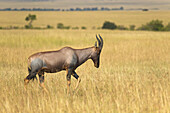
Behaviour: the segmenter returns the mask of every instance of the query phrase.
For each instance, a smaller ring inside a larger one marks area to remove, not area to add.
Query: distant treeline
[[[135,29],[136,26],[134,25],[130,25],[129,28],[124,26],[125,25],[117,25],[113,22],[107,21],[104,22],[102,27],[97,27],[97,28],[94,26],[93,25],[92,29],[103,29],[116,30],[114,29],[121,30],[136,30],[153,31],[170,31],[170,22],[166,25],[164,25],[162,20],[160,20],[156,19],[158,20],[153,20],[149,22],[145,23],[147,24],[141,24],[143,25]],[[45,27],[35,27],[32,25],[33,21],[37,20],[37,16],[33,14],[28,14],[25,19],[25,21],[29,22],[25,26],[25,27],[12,26],[8,27],[0,27],[0,29],[53,29],[56,27],[49,25],[48,25]],[[83,30],[87,29],[86,26],[83,26],[80,28],[77,26],[72,27],[70,26],[66,26],[62,23],[58,23],[56,28],[59,29],[75,29],[73,30],[81,29]]]
[[[126,27],[122,25],[117,25],[113,22],[105,21],[102,27],[102,29],[106,29],[113,30],[117,29],[119,30],[136,30],[151,31],[170,31],[170,22],[166,25],[163,24],[163,21],[156,19],[158,20],[153,20],[149,22],[148,22],[145,24],[144,24],[136,29],[135,29],[135,25],[130,25],[129,28]]]
[[[124,10],[124,8],[123,7],[117,8],[111,8],[103,7],[101,8],[95,7],[91,8],[76,8],[62,9],[47,8],[22,8],[20,9],[16,8],[12,9],[14,8],[8,8],[0,9],[0,11],[103,11],[118,10]]]

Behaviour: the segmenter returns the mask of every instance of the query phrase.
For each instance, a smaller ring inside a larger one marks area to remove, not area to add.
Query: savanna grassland
[[[90,29],[94,26],[101,26],[106,19],[124,25],[131,25],[132,23],[137,26],[145,23],[150,20],[156,19],[160,19],[168,24],[170,16],[167,13],[167,11],[163,12],[0,12],[1,17],[0,20],[0,26],[7,26],[11,25],[24,26],[24,19],[29,13],[36,14],[38,19],[32,24],[36,26],[43,26],[48,24],[55,25],[60,22],[73,26],[86,26],[88,30],[60,30],[56,29],[46,30],[37,30],[33,29],[29,30],[24,29],[12,30],[0,30],[0,113],[33,113],[37,112],[42,113],[118,113],[170,113],[170,36],[170,32],[158,32],[136,31],[127,31],[95,30]],[[32,81],[28,84],[27,93],[24,89],[24,79],[27,75],[27,58],[32,54],[36,52],[50,50],[56,50],[66,46],[70,46],[74,48],[81,48],[93,46],[96,40],[95,35],[100,33],[104,40],[104,46],[101,55],[101,64],[99,69],[94,67],[92,61],[88,61],[77,69],[78,74],[82,80],[78,89],[73,94],[73,90],[77,81],[72,76],[71,92],[70,96],[66,94],[66,76],[64,71],[53,74],[45,74],[45,84],[50,93],[47,95],[39,85],[37,80]]]
[[[146,12],[138,11],[94,11],[96,12],[90,11],[86,12],[86,11],[79,12],[73,11],[75,12],[67,12],[69,11],[61,12],[63,11],[59,12],[51,11],[52,12],[44,11],[46,12],[40,11],[41,12],[36,11],[32,12],[26,11],[27,12],[17,11],[1,11],[0,14],[1,18],[0,19],[0,27],[6,27],[13,26],[24,27],[28,22],[25,21],[25,17],[29,14],[34,14],[37,16],[37,20],[33,22],[33,25],[36,27],[45,27],[48,25],[50,25],[56,28],[56,27],[58,23],[62,23],[67,26],[74,27],[80,27],[84,26],[88,28],[86,29],[92,29],[93,27],[97,28],[102,26],[105,21],[109,21],[114,22],[118,25],[125,25],[123,26],[129,27],[129,25],[134,25],[137,27],[141,26],[141,25],[151,21],[152,20],[158,19],[163,21],[163,24],[167,25],[170,21],[169,19],[170,17],[169,12],[170,14],[170,11],[150,11]]]

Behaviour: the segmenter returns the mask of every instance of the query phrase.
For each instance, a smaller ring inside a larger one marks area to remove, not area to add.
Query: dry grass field
[[[37,112],[42,113],[169,113],[170,111],[170,32],[123,31],[97,30],[93,30],[89,29],[85,30],[59,30],[55,29],[49,30],[0,30],[0,113],[33,113]],[[50,93],[49,96],[44,92],[36,80],[29,83],[27,92],[24,91],[24,79],[27,75],[27,60],[28,56],[36,52],[50,50],[56,50],[66,46],[70,46],[74,48],[81,48],[93,46],[96,40],[94,35],[100,33],[104,40],[104,46],[101,55],[101,64],[99,69],[95,68],[90,60],[78,68],[77,71],[82,80],[78,89],[74,94],[73,91],[77,81],[72,77],[71,92],[70,96],[66,94],[66,76],[64,71],[53,74],[45,74],[45,84]],[[38,15],[37,25],[50,24],[50,20],[41,20],[40,17],[43,12],[34,12]],[[24,17],[27,15],[27,11],[24,16],[19,14],[24,14],[24,12],[17,12],[19,18],[13,17],[17,20],[15,25],[23,25],[24,23],[20,17]],[[0,18],[0,26],[5,25],[14,25],[13,21],[6,20],[6,24],[4,19]],[[126,20],[120,19],[120,23],[127,26],[132,20]],[[0,12],[2,15],[13,15],[14,12]],[[93,19],[87,26],[91,27],[94,21]],[[147,13],[145,17],[143,12],[138,13],[144,16],[142,17],[147,19]],[[84,12],[86,16],[92,14],[92,12]],[[81,21],[83,22],[83,14],[79,14]],[[104,12],[107,18],[111,12]],[[52,18],[51,14],[57,12],[50,12],[48,17]],[[63,22],[64,23],[68,23],[65,16]],[[99,15],[98,13],[93,16],[97,19]],[[105,21],[103,16],[103,20],[95,20],[98,21]],[[118,17],[119,12],[112,12],[116,13]],[[97,21],[94,26],[99,24]],[[85,17],[90,20],[91,17]],[[76,26],[74,19],[73,21],[74,25]],[[136,25],[139,24],[136,19]],[[75,14],[79,12],[71,12]],[[127,16],[131,12],[127,12]],[[157,17],[156,13],[153,17]],[[70,12],[62,12],[65,13],[72,13]],[[52,19],[52,23],[53,24],[54,19]],[[166,12],[161,13],[165,14]]]
[[[4,27],[14,26],[25,27],[23,26],[29,22],[27,22],[25,21],[25,17],[29,14],[36,14],[37,18],[37,20],[33,22],[33,25],[36,26],[41,27],[45,27],[48,25],[54,26],[56,29],[56,27],[58,23],[62,23],[67,26],[76,27],[76,26],[80,27],[84,26],[88,28],[86,29],[91,29],[94,27],[102,27],[102,26],[105,21],[109,21],[114,22],[118,25],[123,25],[127,27],[129,27],[129,25],[134,25],[137,27],[142,26],[140,25],[145,24],[150,21],[154,19],[157,19],[162,20],[165,25],[169,23],[170,22],[169,17],[170,19],[170,14],[169,16],[170,11],[150,11],[146,12],[138,11],[95,11],[89,12],[84,11],[80,12],[54,12],[36,12],[38,11],[33,12],[25,11],[27,12],[17,11],[10,11],[12,12],[4,11],[0,11],[1,18],[0,19],[0,28],[1,26]]]

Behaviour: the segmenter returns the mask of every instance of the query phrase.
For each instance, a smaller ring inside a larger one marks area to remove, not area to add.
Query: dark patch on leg
[[[75,71],[74,70],[72,74],[74,78],[75,77],[77,79],[77,83],[75,88],[74,91],[78,88],[79,84],[81,81],[80,77],[79,77]]]
[[[69,74],[68,73],[66,77],[68,81],[69,80],[71,79],[71,75]]]
[[[44,73],[41,72],[37,75],[39,75],[39,78],[40,84],[44,82]]]
[[[36,76],[32,78],[33,82],[35,78],[37,81],[37,77]]]
[[[36,77],[37,72],[32,72],[25,78],[29,80],[30,80]]]
[[[67,75],[66,76],[67,80],[71,80],[71,76],[73,72],[73,70],[74,69],[70,68],[65,71],[67,71]]]
[[[72,74],[74,78],[78,79],[79,77],[75,71],[74,70]]]
[[[68,70],[66,77],[68,81],[69,80],[71,79],[71,72],[72,74],[71,70]]]
[[[28,69],[29,75],[31,72],[31,68],[29,66]]]

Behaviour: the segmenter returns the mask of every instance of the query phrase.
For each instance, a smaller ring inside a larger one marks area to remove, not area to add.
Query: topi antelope
[[[99,34],[99,39],[97,35],[96,34],[96,38],[97,40],[94,46],[88,48],[80,49],[74,49],[70,47],[65,47],[59,50],[55,51],[53,51],[39,52],[32,55],[28,58],[28,70],[29,74],[24,80],[24,85],[25,89],[30,80],[36,78],[36,74],[40,75],[39,76],[39,82],[41,87],[48,93],[48,92],[44,85],[44,72],[49,73],[55,73],[64,70],[66,70],[67,86],[67,93],[69,93],[69,89],[71,82],[71,75],[77,79],[77,83],[75,89],[77,88],[81,80],[75,71],[77,67],[78,67],[89,59],[92,59],[93,62],[95,67],[97,68],[99,67],[100,55],[101,51],[103,47],[103,40],[101,36]],[[97,47],[97,43],[98,41],[98,45]]]

